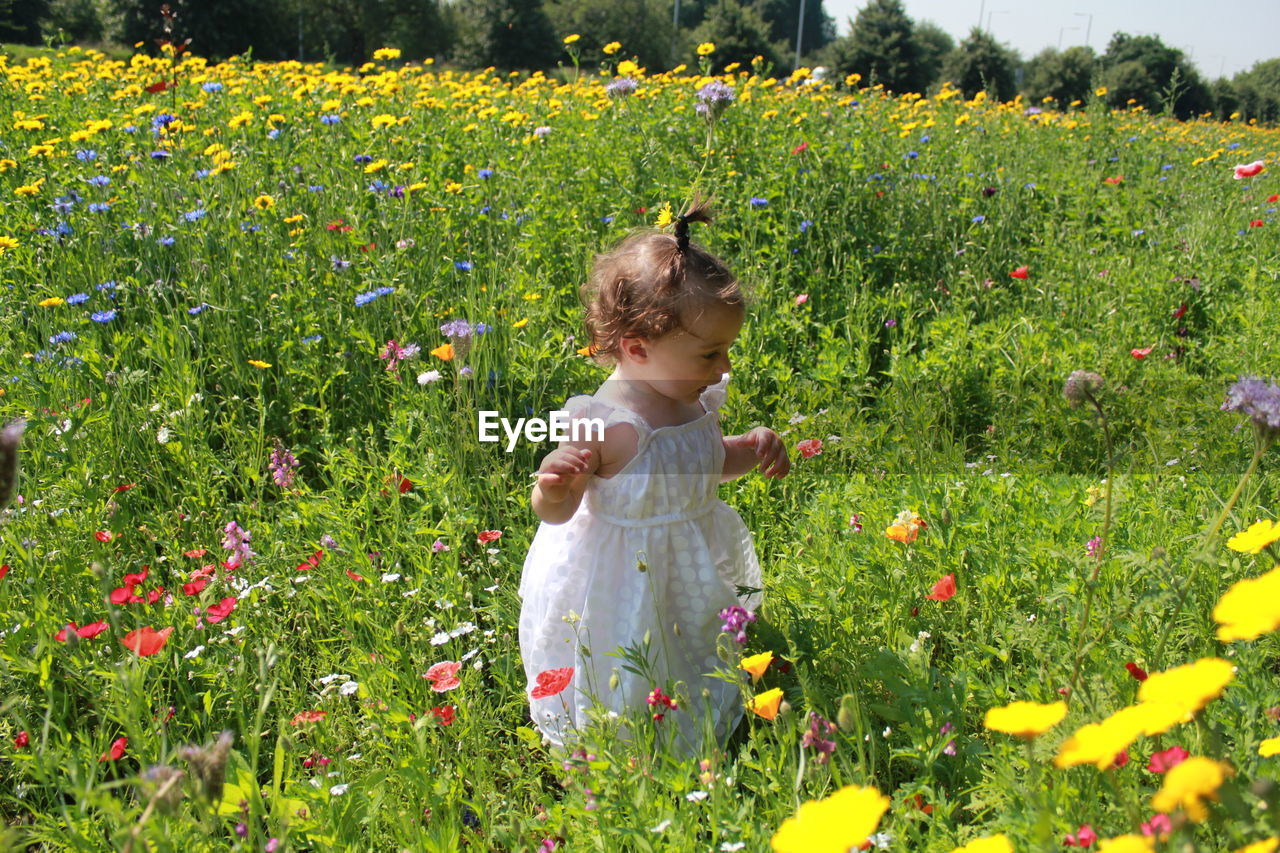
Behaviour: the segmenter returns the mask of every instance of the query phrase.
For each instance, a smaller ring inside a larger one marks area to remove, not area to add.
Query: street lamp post
[[[991,32],[991,19],[994,14],[1005,14],[1009,13],[1009,10],[994,10],[987,13],[987,23],[986,30],[989,35]]]
[[[806,0],[801,0],[799,10],[795,56],[795,68],[799,69],[800,65],[802,40],[804,30],[805,12]]]
[[[1090,13],[1083,13],[1077,12],[1073,15],[1078,16],[1087,17],[1088,20],[1086,29],[1085,46],[1088,47],[1090,42],[1091,27],[1093,15]]]
[[[1074,31],[1079,29],[1079,27],[1061,27],[1060,29],[1058,43],[1058,50],[1061,51],[1062,43],[1063,33],[1068,30],[1072,30]]]

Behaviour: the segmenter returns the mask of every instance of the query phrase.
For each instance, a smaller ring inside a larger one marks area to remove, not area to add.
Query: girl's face
[[[624,341],[623,351],[636,366],[636,378],[646,382],[653,390],[674,401],[694,403],[709,386],[719,382],[723,374],[730,371],[729,349],[738,336],[744,321],[744,311],[741,307],[711,304],[692,311],[683,328],[655,340],[631,339]]]

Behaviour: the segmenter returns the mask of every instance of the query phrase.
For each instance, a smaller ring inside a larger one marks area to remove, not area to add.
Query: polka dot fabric
[[[629,422],[638,434],[637,454],[619,473],[607,479],[593,478],[575,515],[562,525],[540,524],[522,571],[519,635],[528,691],[533,689],[539,672],[573,666],[573,681],[559,695],[530,700],[532,720],[550,742],[563,746],[589,725],[589,712],[647,710],[649,691],[673,681],[692,702],[666,714],[660,725],[672,727],[679,746],[688,753],[699,749],[706,718],[722,744],[742,716],[742,700],[736,685],[706,675],[723,665],[715,653],[721,610],[736,604],[756,610],[760,594],[738,597],[734,586],[761,587],[761,573],[749,532],[736,512],[717,497],[724,457],[718,410],[725,400],[728,376],[701,396],[705,415],[686,424],[652,429],[636,414],[585,396],[572,398],[565,406],[571,417],[600,417],[607,426]],[[648,658],[653,681],[624,670],[618,649],[641,646],[647,632],[650,638]]]

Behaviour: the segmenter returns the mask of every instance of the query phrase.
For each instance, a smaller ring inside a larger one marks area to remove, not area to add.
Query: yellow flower
[[[660,209],[657,217],[655,221],[655,227],[663,228],[670,224],[674,219],[669,202],[665,202]]]
[[[444,361],[452,361],[455,355],[453,346],[447,343],[436,347],[430,351],[430,354]]]
[[[373,59],[378,60],[391,60],[398,59],[401,55],[401,50],[394,48],[381,48],[374,51],[373,55]]]
[[[712,42],[704,42],[697,46],[696,51],[699,56],[705,56],[709,55],[715,51],[716,45]]]
[[[1095,95],[1098,97],[1102,97],[1108,94],[1108,88],[1104,86],[1100,86],[1095,91]]]
[[[65,304],[65,300],[60,297],[50,297],[43,300],[38,303],[39,307],[56,307]]]
[[[290,216],[283,219],[283,222],[287,224],[291,224],[299,222],[304,219],[304,215],[300,214],[297,214]]]
[[[1280,564],[1261,577],[1241,579],[1227,591],[1213,610],[1213,617],[1220,625],[1217,633],[1219,641],[1252,640],[1266,633],[1280,629]]]
[[[1045,705],[1023,701],[1018,701],[1007,706],[989,709],[986,714],[984,722],[986,728],[1028,739],[1036,737],[1059,723],[1066,715],[1067,707],[1065,702],[1060,701]]]
[[[463,186],[457,182],[450,181],[446,183],[444,190],[446,193],[453,194],[460,194],[463,190]]]
[[[397,118],[389,114],[381,114],[371,118],[371,124],[375,129],[392,126],[397,123]]]
[[[513,328],[522,328],[529,323],[529,318],[525,317],[520,320],[513,323]]]
[[[1280,754],[1280,736],[1267,739],[1262,741],[1259,747],[1259,755],[1262,757],[1272,757]]]
[[[773,655],[771,651],[766,651],[759,654],[744,658],[739,664],[740,668],[751,674],[753,683],[757,682],[764,673],[773,660]]]
[[[904,510],[898,514],[893,523],[886,529],[885,533],[888,538],[907,544],[914,542],[917,538],[919,529],[927,526],[915,513],[908,510]]]
[[[1163,787],[1152,798],[1152,807],[1157,811],[1168,814],[1182,808],[1191,820],[1198,823],[1207,819],[1208,815],[1203,799],[1217,800],[1216,793],[1230,771],[1226,764],[1204,757],[1194,756],[1186,759],[1165,774]]]
[[[245,110],[228,120],[228,127],[233,128],[238,128],[252,121],[253,115]]]
[[[961,847],[955,848],[951,853],[1013,853],[1012,845],[1005,834],[999,834],[994,836],[976,839]]]
[[[41,177],[32,184],[17,187],[14,191],[14,194],[20,196],[33,196],[38,194],[45,179]]]
[[[1237,533],[1228,540],[1227,544],[1232,550],[1256,554],[1269,545],[1280,539],[1280,526],[1269,520],[1260,520],[1251,525],[1246,531]]]
[[[612,41],[604,46],[602,49],[606,55],[611,55],[617,52],[621,49],[621,44],[617,41]]]
[[[1152,675],[1142,683],[1137,697],[1144,702],[1167,702],[1186,707],[1189,712],[1197,711],[1219,695],[1223,688],[1233,679],[1233,666],[1227,661],[1217,658],[1206,658],[1193,663]]]
[[[367,174],[375,173],[387,167],[390,162],[384,158],[380,158],[366,164],[363,171]]]
[[[5,172],[17,167],[17,161],[8,158],[0,159],[0,173]]]
[[[780,688],[773,688],[748,700],[746,704],[747,709],[768,720],[776,719],[784,693]]]
[[[1127,749],[1142,732],[1144,725],[1137,707],[1129,707],[1117,712],[1099,723],[1088,724],[1080,728],[1060,746],[1054,763],[1057,767],[1064,768],[1092,762],[1100,771],[1108,768],[1119,753]]]
[[[42,130],[46,127],[44,123],[37,119],[20,119],[14,123],[14,129],[25,130]]]
[[[261,210],[266,210],[270,209],[274,206],[275,202],[272,196],[265,194],[257,196],[253,201],[253,206]]]
[[[862,844],[875,832],[880,820],[889,807],[891,801],[874,787],[846,786],[826,799],[806,802],[799,807],[796,814],[783,822],[771,839],[774,853],[843,853]]]
[[[6,235],[0,235],[0,254],[2,254],[5,250],[19,247],[19,242],[15,239]]]
[[[1155,850],[1153,838],[1144,836],[1129,834],[1112,839],[1102,840],[1099,847],[1099,853],[1150,853]]]
[[[563,44],[567,45],[571,45],[575,43],[580,39],[580,35],[576,34],[572,34],[563,38]]]
[[[1102,489],[1096,486],[1091,486],[1086,489],[1086,496],[1084,503],[1086,507],[1092,507],[1103,495]]]
[[[1137,721],[1143,735],[1152,736],[1163,733],[1178,724],[1191,721],[1194,712],[1185,704],[1166,701],[1144,701],[1132,707],[1132,718]]]
[[[1273,838],[1251,844],[1235,852],[1237,853],[1275,853],[1280,846],[1280,839]]]
[[[632,76],[638,73],[639,67],[633,60],[622,60],[617,67],[617,73],[622,76]]]
[[[258,360],[248,360],[249,364],[260,369],[266,369],[272,366],[270,363],[264,361]]]

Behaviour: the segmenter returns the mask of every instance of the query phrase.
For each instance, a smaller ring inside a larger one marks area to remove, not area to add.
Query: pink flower
[[[1175,745],[1169,749],[1153,754],[1147,768],[1150,772],[1162,774],[1186,760],[1189,754],[1185,749]]]
[[[1259,160],[1252,163],[1243,165],[1235,165],[1233,178],[1237,180],[1256,176],[1265,169],[1265,160]]]
[[[457,675],[462,665],[461,662],[445,661],[433,665],[422,677],[432,681],[431,689],[435,692],[445,692],[459,687],[461,682]]]
[[[808,300],[808,294],[800,294],[795,297],[794,304],[798,306],[805,304]]]
[[[1144,359],[1153,351],[1153,347],[1147,347],[1143,348],[1133,348],[1130,353],[1132,357],[1139,360]]]
[[[809,458],[821,454],[823,445],[821,440],[817,439],[807,439],[800,441],[797,445],[797,449],[804,458]]]
[[[1171,822],[1169,816],[1161,813],[1157,813],[1147,822],[1141,823],[1141,831],[1144,836],[1166,835],[1171,832]]]
[[[1098,837],[1091,825],[1085,824],[1080,827],[1076,834],[1068,834],[1064,839],[1063,844],[1066,846],[1076,846],[1084,848],[1090,847],[1096,841]]]

